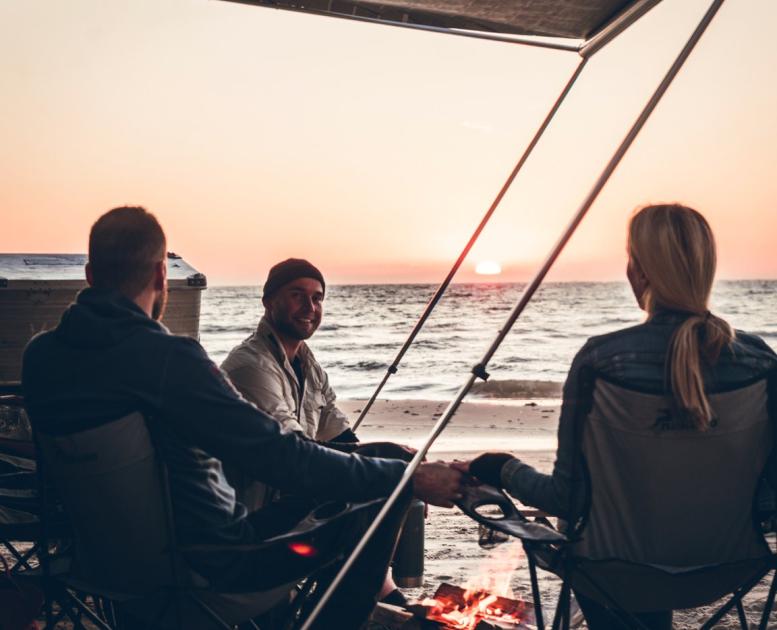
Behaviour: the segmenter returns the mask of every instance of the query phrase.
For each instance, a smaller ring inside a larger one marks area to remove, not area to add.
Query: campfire
[[[385,607],[372,617],[385,628],[401,630],[524,630],[535,627],[533,603],[515,597],[510,587],[511,576],[523,557],[521,543],[515,541],[494,551],[481,568],[478,574],[461,587],[444,582],[440,584],[432,597],[426,597],[404,610]]]
[[[437,623],[444,628],[454,630],[480,630],[525,628],[534,621],[533,611],[531,605],[519,600],[493,594],[483,590],[470,590],[442,582],[432,598],[425,598],[418,605],[411,607],[415,615]]]

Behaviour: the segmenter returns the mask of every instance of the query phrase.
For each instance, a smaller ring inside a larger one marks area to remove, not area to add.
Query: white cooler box
[[[73,302],[78,291],[86,286],[84,267],[87,257],[81,254],[0,254],[0,386],[19,383],[21,376],[21,359],[24,347],[35,333],[55,327],[66,307]],[[206,277],[174,253],[167,254],[169,298],[163,322],[173,333],[198,338],[201,296],[201,291],[207,287]]]

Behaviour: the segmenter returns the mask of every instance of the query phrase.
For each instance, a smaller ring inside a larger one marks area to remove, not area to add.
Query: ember
[[[525,602],[491,594],[484,590],[470,590],[443,583],[438,588],[433,598],[427,598],[421,601],[420,606],[426,619],[442,624],[447,628],[459,630],[484,630],[489,628],[504,629],[512,629],[522,627],[533,621],[532,609]]]

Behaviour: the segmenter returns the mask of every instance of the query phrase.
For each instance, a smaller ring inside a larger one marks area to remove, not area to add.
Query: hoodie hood
[[[56,330],[57,339],[71,347],[90,348],[110,347],[123,341],[140,330],[155,330],[161,332],[167,332],[166,328],[146,315],[134,302],[115,290],[109,289],[98,289],[90,287],[79,292],[76,301],[64,313]]]

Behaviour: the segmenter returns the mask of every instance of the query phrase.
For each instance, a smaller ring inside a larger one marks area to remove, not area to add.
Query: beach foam
[[[554,381],[528,380],[511,379],[501,380],[492,379],[484,382],[476,382],[470,391],[473,396],[489,398],[508,399],[544,399],[549,400],[561,398],[563,383]]]

